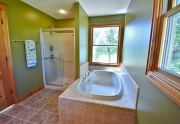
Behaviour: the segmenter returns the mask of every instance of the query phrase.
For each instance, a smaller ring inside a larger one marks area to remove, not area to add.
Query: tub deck
[[[78,79],[63,93],[59,96],[59,117],[60,123],[73,124],[108,124],[106,123],[113,124],[133,124],[135,123],[136,111],[136,107],[132,102],[129,94],[127,89],[125,88],[124,87],[124,92],[122,97],[120,99],[114,100],[100,100],[80,95],[78,95],[75,91],[76,88],[78,83],[79,83],[80,79]],[[69,115],[70,113],[70,116],[60,116],[63,115]]]
[[[106,105],[116,107],[122,108],[130,110],[134,110],[135,112],[136,108],[133,104],[130,97],[128,92],[126,88],[124,88],[123,95],[120,99],[114,100],[101,100],[93,98],[80,95],[75,92],[76,87],[80,80],[81,79],[77,79],[70,87],[59,96],[59,99],[67,99],[72,100],[85,102],[89,103],[93,103],[102,105]]]

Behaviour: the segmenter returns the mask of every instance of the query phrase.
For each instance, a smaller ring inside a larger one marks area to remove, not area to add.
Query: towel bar
[[[13,42],[24,42],[26,40],[13,40]],[[40,43],[36,41],[34,41],[37,43]]]

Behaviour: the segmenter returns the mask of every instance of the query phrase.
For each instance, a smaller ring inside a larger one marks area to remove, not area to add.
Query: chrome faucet
[[[84,82],[86,78],[84,76],[82,82]]]
[[[87,76],[89,76],[92,71],[92,70],[88,72]]]
[[[86,73],[82,80],[83,83],[87,77],[88,76],[89,76],[92,71],[92,70],[88,72],[86,76]]]

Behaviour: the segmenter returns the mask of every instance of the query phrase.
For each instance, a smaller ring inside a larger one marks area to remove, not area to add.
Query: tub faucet
[[[87,76],[89,76],[92,71],[92,70],[88,72]]]
[[[82,83],[83,82],[84,82],[86,78],[87,77],[83,77]]]

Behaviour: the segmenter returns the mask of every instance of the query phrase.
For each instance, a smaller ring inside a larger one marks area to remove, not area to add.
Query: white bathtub
[[[77,86],[76,90],[75,91],[80,95],[81,95],[98,99],[102,99],[111,100],[118,99],[122,96],[123,92],[123,88],[119,78],[117,74],[113,72],[100,70],[95,70],[91,72],[90,72],[89,76],[87,76],[85,80],[81,79]],[[87,73],[86,75],[88,75]]]

